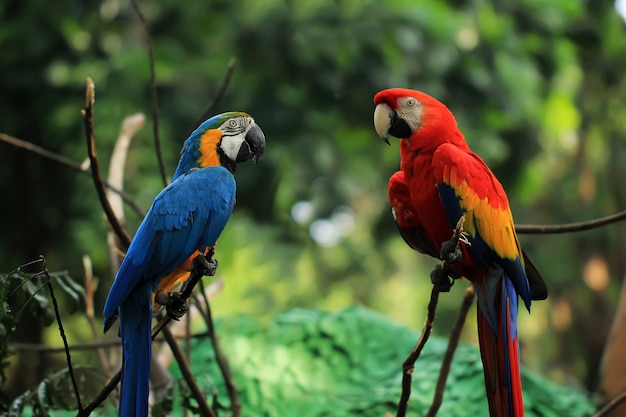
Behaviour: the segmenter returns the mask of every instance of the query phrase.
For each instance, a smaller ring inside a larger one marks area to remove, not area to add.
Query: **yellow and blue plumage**
[[[260,158],[265,149],[265,138],[262,131],[250,116],[241,112],[231,112],[215,116],[201,124],[186,141],[181,152],[181,157],[172,182],[159,193],[135,234],[109,292],[104,308],[104,329],[108,330],[119,313],[123,353],[122,384],[119,412],[120,416],[148,416],[149,375],[151,351],[151,329],[153,294],[158,290],[168,291],[188,279],[192,259],[199,253],[204,253],[214,245],[230,217],[235,203],[236,186],[233,174],[237,162]]]
[[[521,383],[519,376],[519,350],[517,328],[518,296],[529,310],[532,300],[547,298],[547,290],[542,278],[520,247],[507,197],[500,183],[479,156],[471,151],[448,108],[432,97],[418,91],[398,88],[380,91],[375,97],[374,125],[378,134],[388,142],[388,135],[400,138],[401,169],[392,176],[389,182],[389,197],[400,232],[410,246],[419,251],[448,261],[453,271],[472,281],[479,301],[478,317],[479,339],[491,416],[521,417],[524,412]],[[463,215],[467,239],[460,246],[462,256],[446,254],[441,247],[451,238],[453,229]],[[451,285],[446,278],[442,284],[436,277],[432,281],[446,291]]]

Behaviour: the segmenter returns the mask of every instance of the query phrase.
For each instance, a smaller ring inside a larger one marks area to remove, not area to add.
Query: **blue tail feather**
[[[119,411],[119,415],[125,417],[142,416],[148,416],[148,403],[151,350],[151,323],[152,319],[150,287],[144,284],[146,290],[133,292],[120,306],[120,313],[121,335],[123,343],[123,358],[121,392]]]

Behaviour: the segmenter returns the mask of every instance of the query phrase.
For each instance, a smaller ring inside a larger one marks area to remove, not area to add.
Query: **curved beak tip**
[[[259,126],[255,123],[249,130],[246,135],[245,140],[250,147],[253,155],[252,158],[256,164],[262,157],[264,153],[265,149],[266,142],[264,133]]]
[[[378,135],[385,143],[390,144],[388,137],[388,131],[392,121],[391,115],[393,111],[387,104],[381,103],[376,106],[374,113],[374,126],[376,131]]]

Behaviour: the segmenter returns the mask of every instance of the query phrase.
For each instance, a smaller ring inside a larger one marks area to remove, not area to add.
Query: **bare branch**
[[[516,225],[516,232],[520,234],[551,234],[570,233],[590,230],[596,228],[621,221],[626,219],[626,211],[622,211],[615,214],[600,218],[584,222],[556,225]]]
[[[87,78],[86,99],[86,105],[83,111],[87,143],[88,155],[90,160],[92,176],[97,193],[106,216],[112,228],[122,243],[126,248],[130,245],[131,239],[126,230],[122,227],[114,213],[107,198],[103,180],[100,173],[99,163],[96,151],[94,127],[93,122],[93,106],[95,98],[94,84],[91,78]]]
[[[69,347],[60,314],[57,300],[54,291],[51,278],[48,271],[46,261],[44,257],[40,254],[40,258],[43,264],[42,268],[47,280],[47,285],[53,305],[60,335],[62,339],[66,355],[66,360],[71,381],[74,389],[74,393],[76,397],[77,405],[79,411],[82,410],[82,405],[78,386],[73,369]]]
[[[200,415],[207,416],[215,417],[215,413],[208,404],[202,392],[196,382],[185,358],[184,354],[178,345],[169,328],[163,327],[163,333],[164,337],[168,344],[172,348],[172,352],[178,363],[181,373],[187,384],[194,398],[197,402],[200,409]]]
[[[625,402],[626,402],[626,392],[624,392],[615,398],[607,404],[595,414],[591,417],[603,417],[608,416],[610,412],[614,410],[616,407]]]
[[[129,147],[134,136],[145,123],[145,116],[141,113],[136,114],[125,117],[121,124],[120,131],[112,152],[109,164],[109,174],[108,181],[111,186],[121,191],[124,189],[124,169]],[[119,219],[123,220],[124,216],[122,201],[119,195],[112,192],[107,192],[107,196],[115,214]]]
[[[48,354],[56,354],[65,352],[65,347],[52,347],[47,344],[41,343],[13,342],[8,345],[17,351],[27,351],[40,352]],[[104,341],[88,343],[76,343],[69,346],[70,351],[75,351],[94,350],[102,348],[121,346],[121,341],[117,340],[113,340],[109,341]],[[206,338],[210,336],[207,330],[202,332],[193,333],[188,336],[194,339]],[[176,340],[181,340],[186,337],[175,336]]]
[[[126,117],[121,124],[120,132],[116,141],[109,163],[109,183],[121,191],[124,187],[124,170],[129,147],[135,133],[144,125],[145,117],[142,113],[140,113]],[[119,268],[123,255],[121,250],[122,244],[113,231],[109,229],[107,232],[107,241],[110,269],[114,274]],[[122,226],[126,227],[125,218],[122,201],[119,196],[107,190],[107,199],[109,200],[113,213]]]
[[[203,282],[200,280],[200,285],[202,289],[202,299],[204,303],[203,316],[206,323],[217,363],[220,369],[224,381],[231,405],[232,415],[234,417],[241,417],[242,408],[227,358],[223,353],[220,347],[218,335],[216,334],[210,306],[208,298],[204,289]]]
[[[400,399],[398,404],[397,417],[404,417],[406,414],[411,391],[412,375],[415,363],[419,357],[431,333],[435,317],[436,309],[439,295],[439,291],[433,286],[429,303],[427,317],[424,324],[421,335],[418,341],[412,351],[404,361],[402,365],[403,374],[402,377],[402,390]]]
[[[397,417],[404,417],[406,414],[411,391],[412,375],[415,363],[419,357],[430,335],[435,318],[436,311],[440,289],[444,287],[449,291],[449,285],[442,287],[433,281],[433,286],[429,303],[427,315],[421,335],[413,350],[405,360],[402,365],[403,372],[401,397],[398,404]],[[463,228],[465,216],[461,216],[454,229],[451,239],[445,243],[451,253],[456,252],[459,248],[461,242],[468,244],[466,233]],[[442,257],[443,261],[441,265],[437,265],[431,274],[435,273],[446,278],[450,272],[453,272],[450,264],[446,259],[442,249]]]
[[[425,417],[435,417],[443,400],[447,378],[449,374],[454,354],[459,343],[461,334],[463,329],[468,312],[474,301],[475,291],[472,284],[467,289],[453,328],[449,339],[447,348],[443,358],[434,394],[433,401]]]
[[[137,0],[132,0],[132,5],[144,28],[146,36],[146,41],[149,54],[149,58],[151,82],[152,121],[153,125],[153,134],[156,154],[159,168],[164,186],[168,184],[168,180],[162,155],[160,138],[159,137],[159,114],[158,97],[156,79],[155,63],[154,46],[148,23],[139,6]]]
[[[233,75],[236,64],[236,59],[232,58],[229,62],[226,75],[211,101],[207,106],[203,112],[200,118],[194,126],[194,128],[199,125],[211,115],[218,102],[220,101],[227,89],[229,85]]]
[[[0,133],[0,141],[7,143],[19,148],[24,149],[59,163],[74,170],[86,175],[91,176],[91,170],[89,167],[85,168],[80,164],[70,159],[41,147],[32,143],[12,136],[5,133]],[[103,180],[105,187],[115,193],[120,195],[126,204],[127,203],[141,218],[145,214],[139,206],[129,195],[114,187],[106,181]]]
[[[97,288],[97,279],[93,278],[93,273],[91,260],[86,254],[83,258],[83,264],[85,276],[84,278],[85,294],[86,305],[85,312],[86,317],[92,331],[93,337],[96,343],[100,343],[100,330],[96,324],[94,309],[94,295]],[[101,345],[97,349],[98,358],[107,377],[110,377],[111,371],[106,354]]]

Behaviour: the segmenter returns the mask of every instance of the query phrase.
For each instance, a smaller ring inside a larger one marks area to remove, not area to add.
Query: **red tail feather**
[[[478,331],[480,348],[484,370],[485,384],[491,417],[520,417],[524,415],[524,408],[520,375],[519,347],[517,334],[512,339],[509,335],[517,333],[517,323],[510,320],[511,314],[508,298],[502,297],[507,300],[506,306],[502,311],[507,313],[498,317],[498,334],[491,328],[480,307],[478,311]]]

